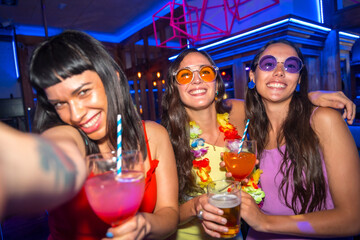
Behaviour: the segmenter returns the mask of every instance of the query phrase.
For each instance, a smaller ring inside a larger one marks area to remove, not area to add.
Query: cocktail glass
[[[136,214],[142,201],[145,186],[145,182],[143,160],[140,152],[136,150],[126,151],[122,153],[122,169],[121,174],[117,174],[117,160],[115,152],[94,154],[87,156],[86,159],[89,173],[88,178],[85,183],[85,191],[90,205],[97,216],[105,222],[113,226],[117,226]]]
[[[244,140],[242,144],[241,153],[239,150],[241,143],[241,139],[236,139],[232,140],[225,140],[225,151],[223,157],[227,171],[231,173],[233,177],[236,181],[241,181],[245,179],[249,175],[250,175],[254,168],[256,160],[257,152],[257,146],[255,140]]]

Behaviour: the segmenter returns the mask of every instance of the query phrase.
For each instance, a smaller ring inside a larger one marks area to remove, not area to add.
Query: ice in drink
[[[244,152],[239,153],[229,152],[225,152],[223,157],[224,157],[225,164],[227,171],[231,173],[235,180],[240,181],[246,178],[252,171],[255,165],[256,160],[256,156],[254,153]]]
[[[230,230],[226,233],[220,232],[222,238],[230,238],[235,236],[239,233],[241,221],[240,223],[240,205],[241,201],[238,196],[234,194],[222,193],[218,194],[212,195],[210,199],[209,198],[209,203],[223,210],[224,212],[225,213],[221,216],[227,219],[227,223],[224,225]]]
[[[134,216],[138,210],[142,201],[145,185],[143,172],[135,171],[123,171],[120,176],[116,176],[116,172],[111,171],[106,173],[94,176],[87,179],[85,183],[85,189],[89,203],[96,214],[105,222],[114,226],[119,224],[128,218]]]

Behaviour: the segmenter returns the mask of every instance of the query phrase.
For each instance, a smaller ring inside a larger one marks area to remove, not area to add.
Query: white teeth
[[[279,83],[271,83],[267,84],[268,87],[277,88],[284,88],[287,86],[285,84]]]
[[[82,125],[82,127],[87,128],[91,127],[99,120],[100,114],[97,114],[93,119],[85,124]]]
[[[198,94],[206,92],[206,90],[204,89],[196,89],[198,90],[194,90],[189,93],[193,94]]]

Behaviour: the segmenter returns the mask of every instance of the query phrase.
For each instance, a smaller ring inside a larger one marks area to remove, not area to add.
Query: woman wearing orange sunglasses
[[[209,204],[205,191],[206,185],[213,180],[225,177],[226,170],[220,166],[221,157],[226,139],[240,138],[245,126],[245,106],[244,101],[235,99],[224,100],[225,87],[217,68],[214,62],[206,52],[193,49],[185,49],[170,65],[167,77],[167,85],[162,104],[163,109],[162,118],[162,123],[168,130],[174,150],[178,168],[179,182],[180,222],[177,233],[172,236],[173,239],[209,239],[209,235],[213,237],[220,237],[220,233],[228,230],[224,225],[225,219],[221,217],[222,211]],[[351,124],[355,116],[355,105],[341,92],[328,93],[314,92],[309,95],[313,104],[328,107],[342,108],[346,105],[345,116]]]

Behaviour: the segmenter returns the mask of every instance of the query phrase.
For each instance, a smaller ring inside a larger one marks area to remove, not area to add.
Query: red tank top
[[[49,212],[49,222],[50,234],[48,240],[97,240],[105,237],[107,230],[110,226],[97,217],[91,208],[88,202],[85,191],[83,187],[77,195],[72,200]],[[151,155],[144,123],[143,123],[148,157],[150,164],[150,168],[147,172],[145,182],[145,191],[142,203],[139,211],[152,213],[155,207],[157,198],[157,188],[155,171],[159,161],[151,158]]]

